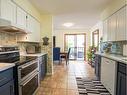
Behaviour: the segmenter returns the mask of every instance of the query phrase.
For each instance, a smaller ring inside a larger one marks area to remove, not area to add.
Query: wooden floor
[[[54,65],[54,75],[50,76],[46,76],[44,80],[44,81],[41,82],[41,87],[40,85],[39,90],[37,94],[38,95],[79,95],[78,92],[76,81],[76,77],[87,77],[92,78],[90,77],[95,77],[94,74],[94,70],[90,65],[85,62],[81,61],[70,61],[68,66],[64,65],[64,63],[63,63],[60,65]]]

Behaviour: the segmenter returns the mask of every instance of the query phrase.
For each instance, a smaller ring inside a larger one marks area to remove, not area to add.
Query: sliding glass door
[[[85,46],[86,48],[86,35],[84,34],[65,34],[65,51],[67,51],[70,47],[71,49],[69,58],[73,60],[85,60],[86,51]]]

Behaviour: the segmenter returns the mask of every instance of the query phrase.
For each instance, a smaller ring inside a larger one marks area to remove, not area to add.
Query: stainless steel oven
[[[3,63],[11,63],[9,64],[13,63],[14,64],[15,62],[15,67],[13,68],[14,74],[15,75],[14,78],[14,87],[15,95],[33,95],[33,93],[37,90],[38,86],[38,78],[39,80],[38,75],[39,71],[38,67],[39,67],[38,65],[39,63],[37,59],[37,57],[24,56],[20,56],[19,50],[18,47],[13,46],[9,47],[4,46],[0,46],[0,62]]]
[[[26,79],[26,80],[19,84],[19,95],[33,95],[36,91],[38,87],[38,72],[36,72],[30,75],[32,76]]]
[[[19,95],[33,95],[34,91],[35,93],[38,87],[38,74],[39,76],[38,72],[39,74],[38,65],[39,64],[37,59],[32,61],[31,61],[22,65],[18,66],[18,79],[19,91]]]
[[[22,65],[18,66],[18,78],[19,82],[21,82],[25,80],[27,80],[25,79],[31,76],[31,74],[32,74],[37,71],[38,71],[38,61],[36,60],[32,60],[34,61],[31,61]]]

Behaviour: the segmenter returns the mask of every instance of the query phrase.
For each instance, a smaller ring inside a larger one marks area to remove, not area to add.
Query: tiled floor
[[[44,80],[45,81],[42,81],[41,85],[37,94],[38,95],[78,95],[78,91],[76,81],[76,79],[74,78],[79,77],[94,77],[94,69],[90,67],[90,65],[82,61],[70,61],[68,66],[64,65],[65,64],[58,65],[54,65],[54,75],[50,76],[46,76]]]

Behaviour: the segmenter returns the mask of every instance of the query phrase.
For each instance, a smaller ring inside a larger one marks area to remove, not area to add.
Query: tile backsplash
[[[119,54],[122,55],[123,53],[123,46],[124,42],[122,41],[120,42],[112,42],[111,53],[115,54]]]
[[[21,36],[17,34],[18,35],[9,33],[0,32],[0,45],[9,45],[13,46],[14,45],[19,46],[20,52],[20,54],[26,54],[26,47],[29,45],[41,45],[42,49],[41,47],[41,51],[47,53],[48,55],[47,71],[47,73],[50,75],[52,72],[52,67],[53,69],[52,64],[52,42],[49,43],[49,45],[45,46],[41,43],[31,43],[27,42],[29,43],[25,42],[22,42],[18,43],[17,40],[23,40],[21,39],[26,36],[22,36]],[[18,39],[17,38],[18,36]]]
[[[127,41],[118,41],[114,42],[110,42],[112,44],[111,49],[109,53],[122,55],[123,53],[123,45],[127,44]],[[107,44],[108,42],[104,42],[106,43],[102,43],[101,45],[101,49],[103,52],[103,48],[104,44]]]
[[[26,42],[28,43],[24,42],[19,42],[21,43],[17,43],[18,46],[20,50],[20,54],[26,54],[27,53],[26,50],[27,46],[33,45],[34,46],[39,46],[41,44],[37,43],[32,43]]]
[[[22,43],[18,43],[17,40],[17,36],[19,41],[21,39],[22,41],[22,37],[24,37],[18,34],[9,33],[5,32],[0,32],[0,45],[2,46],[6,45],[5,46],[7,45],[8,46],[12,45],[10,46],[19,46],[20,52],[21,53],[26,53],[26,47],[29,45],[39,45],[39,43],[24,43],[26,42]]]
[[[16,35],[15,34],[7,33],[0,32],[0,45],[17,45]]]

